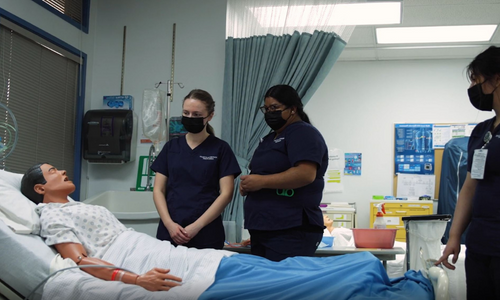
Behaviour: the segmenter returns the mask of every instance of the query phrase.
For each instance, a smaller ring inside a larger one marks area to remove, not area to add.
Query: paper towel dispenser
[[[83,158],[87,160],[91,163],[124,163],[135,160],[135,152],[137,144],[137,118],[132,110],[108,109],[90,110],[86,112],[83,122]]]

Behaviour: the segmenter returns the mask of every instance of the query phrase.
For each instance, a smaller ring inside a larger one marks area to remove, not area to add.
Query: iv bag
[[[143,93],[142,122],[143,134],[148,138],[154,143],[157,144],[161,141],[166,139],[166,124],[165,122],[167,114],[166,104],[166,92],[158,89],[145,89]]]

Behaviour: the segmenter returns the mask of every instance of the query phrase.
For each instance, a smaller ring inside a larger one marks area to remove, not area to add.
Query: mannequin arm
[[[116,272],[117,269],[109,268],[82,268],[82,270],[98,278],[105,280],[111,280],[120,281],[129,284],[134,284],[142,287],[150,291],[168,291],[170,288],[181,285],[182,280],[181,278],[168,274],[171,271],[168,269],[154,268],[146,273],[139,275],[134,273],[123,271]],[[63,258],[71,258],[78,266],[93,265],[106,265],[113,266],[112,264],[103,260],[96,258],[88,257],[86,252],[82,245],[77,243],[62,243],[54,245],[56,249]]]
[[[89,257],[88,256],[84,248],[81,244],[75,243],[63,243],[55,245],[56,250],[60,253],[63,258],[69,258],[73,260],[76,264],[80,266],[89,265],[106,265],[113,266],[110,263],[100,259]],[[98,278],[105,280],[111,280],[114,269],[110,268],[82,268],[82,270]],[[137,278],[139,275],[128,272],[125,272],[122,277],[120,281],[131,284],[136,284]]]
[[[428,273],[429,277],[430,278],[434,288],[435,299],[438,300],[449,300],[449,279],[446,273],[442,268],[434,266],[433,266],[429,269]]]

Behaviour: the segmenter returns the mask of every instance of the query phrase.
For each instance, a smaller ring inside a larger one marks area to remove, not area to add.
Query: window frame
[[[75,133],[74,172],[74,177],[72,180],[76,188],[71,197],[75,200],[80,201],[82,162],[82,125],[84,113],[86,77],[87,54],[83,52],[45,31],[18,17],[1,8],[0,9],[0,20],[5,19],[15,24],[49,42],[75,55],[79,56],[81,60],[77,86],[76,110],[75,123]]]
[[[74,20],[70,17],[62,13],[50,5],[46,3],[41,0],[31,0],[38,4],[52,13],[61,18],[73,26],[88,34],[89,28],[90,3],[91,0],[82,0],[82,24],[81,24]]]

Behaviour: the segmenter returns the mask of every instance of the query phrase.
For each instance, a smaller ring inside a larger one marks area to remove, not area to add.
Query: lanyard
[[[481,149],[484,149],[488,144],[491,140],[492,139],[492,135],[491,131],[488,131],[485,135],[483,139],[484,143],[485,143],[482,147]]]

